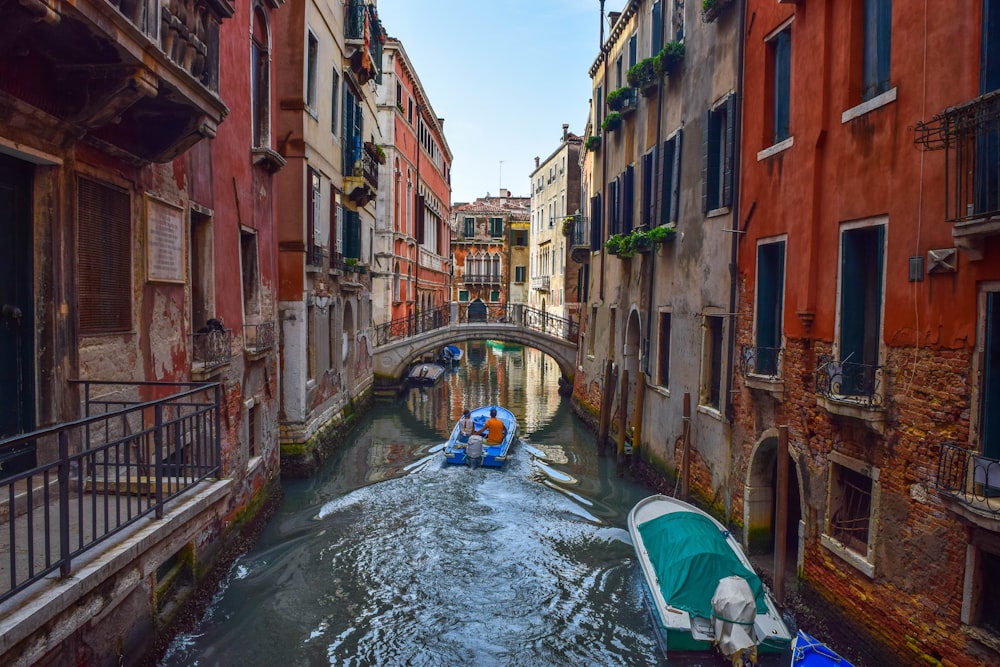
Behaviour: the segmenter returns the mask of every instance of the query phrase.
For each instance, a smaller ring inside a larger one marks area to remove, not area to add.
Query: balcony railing
[[[0,532],[0,602],[57,571],[62,578],[73,574],[73,559],[146,516],[164,517],[164,504],[205,480],[220,476],[220,385],[183,383],[122,383],[81,381],[83,418],[0,441],[0,450],[34,448],[45,462],[0,481],[0,521],[6,524]]]
[[[464,284],[476,284],[497,285],[502,284],[502,275],[498,273],[466,273],[460,278]]]
[[[404,339],[422,332],[431,331],[451,324],[451,305],[446,305],[435,309],[392,320],[376,326],[375,331],[375,346],[383,345],[396,340]]]
[[[1000,514],[1000,461],[963,448],[953,443],[943,443],[937,468],[936,487],[942,493],[973,509],[996,516]]]
[[[1000,215],[1000,91],[995,91],[965,103],[945,110],[926,123],[918,123],[916,127],[916,142],[922,144],[928,149],[945,149],[946,220],[957,223],[978,220]]]
[[[366,150],[361,150],[354,164],[354,174],[357,176],[362,176],[370,187],[377,191],[379,182],[379,175],[378,170],[379,164],[373,156]]]
[[[355,47],[354,53],[348,53],[352,68],[358,76],[361,83],[365,83],[373,78],[380,84],[382,80],[381,72],[383,44],[386,34],[378,17],[376,5],[359,0],[347,0],[345,7],[345,38],[349,46]]]
[[[884,403],[882,388],[883,366],[836,360],[832,355],[817,355],[818,367],[816,371],[816,390],[817,394],[831,400],[850,404],[867,409],[880,409]]]
[[[783,349],[779,348],[744,345],[741,351],[739,363],[741,374],[745,377],[751,377],[763,378],[773,382],[783,377],[781,368]]]
[[[244,325],[244,347],[246,351],[251,354],[259,354],[274,349],[276,338],[276,328],[274,320],[260,323]]]
[[[548,292],[550,289],[550,276],[547,275],[543,276],[531,277],[531,289]]]
[[[199,332],[192,335],[193,364],[192,371],[197,372],[204,372],[226,364],[232,359],[232,329],[221,329],[204,332]]]
[[[524,306],[522,314],[524,326],[549,335],[572,341],[578,341],[579,331],[579,325],[576,321],[551,314],[546,311]]]

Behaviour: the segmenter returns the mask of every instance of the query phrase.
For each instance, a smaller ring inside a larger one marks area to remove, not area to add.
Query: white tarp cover
[[[712,607],[714,615],[715,635],[720,651],[727,657],[745,649],[752,649],[756,644],[753,626],[756,615],[756,602],[752,591],[746,580],[738,576],[730,576],[720,580],[712,599]]]

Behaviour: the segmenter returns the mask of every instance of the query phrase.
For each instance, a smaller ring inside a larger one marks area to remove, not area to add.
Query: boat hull
[[[484,443],[482,466],[498,468],[503,467],[511,453],[511,449],[517,438],[517,421],[513,414],[508,410],[499,406],[486,406],[471,410],[471,415],[476,429],[481,428],[489,417],[492,409],[497,410],[497,417],[505,423],[507,432],[503,441],[499,445]],[[456,465],[462,465],[467,463],[465,448],[459,441],[460,430],[457,423],[443,451],[446,463]]]
[[[420,386],[431,386],[441,379],[446,369],[441,365],[434,363],[421,363],[413,366],[408,375],[408,383]]]
[[[693,516],[696,522],[707,530],[714,541],[712,547],[720,553],[732,552],[729,557],[741,569],[748,570],[747,576],[756,579],[752,566],[739,545],[722,524],[697,507],[659,494],[642,500],[629,512],[628,527],[644,579],[646,593],[663,648],[668,652],[711,651],[716,643],[715,631],[710,611],[701,615],[690,613],[681,607],[690,608],[686,590],[677,591],[674,582],[665,582],[660,578],[664,570],[657,570],[660,552],[668,542],[647,542],[640,527],[670,515],[678,515],[672,518],[685,519]],[[764,591],[754,622],[754,628],[758,653],[780,653],[788,650],[792,638],[771,597]],[[717,581],[709,583],[714,587]]]
[[[852,664],[825,645],[800,629],[792,645],[792,658],[791,663],[792,667],[853,667]]]

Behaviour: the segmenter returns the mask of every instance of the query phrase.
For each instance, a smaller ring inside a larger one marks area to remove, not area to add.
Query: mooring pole
[[[778,430],[777,459],[776,489],[775,544],[775,561],[774,590],[777,603],[783,605],[785,588],[786,552],[788,513],[788,429],[787,425],[781,425]]]
[[[597,447],[599,455],[604,452],[609,429],[609,417],[613,393],[613,388],[615,379],[613,376],[613,362],[609,359],[605,365],[604,377],[601,394],[600,416]]]
[[[645,373],[639,373],[638,380],[636,402],[636,407],[632,438],[632,454],[633,460],[639,453],[642,429],[642,424],[644,416],[644,399],[646,387]]]
[[[620,385],[620,408],[621,416],[619,426],[619,431],[617,441],[617,466],[618,474],[621,475],[622,471],[621,467],[624,457],[624,446],[628,421],[627,419],[628,397],[628,383],[629,373],[628,369],[623,369],[621,374]]]

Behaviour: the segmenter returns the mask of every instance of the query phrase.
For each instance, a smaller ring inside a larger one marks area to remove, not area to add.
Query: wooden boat
[[[834,666],[845,667],[854,667],[852,664],[827,646],[800,629],[792,645],[791,667],[830,667]]]
[[[442,377],[446,369],[441,365],[434,363],[420,363],[414,365],[410,370],[408,376],[408,380],[411,384],[420,385],[433,385]]]
[[[707,651],[716,646],[727,658],[740,654],[755,662],[757,652],[783,652],[788,650],[792,638],[774,603],[738,543],[724,526],[704,511],[680,500],[656,494],[637,503],[628,516],[628,527],[652,603],[652,609],[660,639],[666,651]]]
[[[460,363],[464,354],[463,350],[459,347],[455,345],[447,345],[440,350],[439,357],[442,363],[455,365]]]
[[[484,441],[483,446],[483,460],[481,465],[485,467],[502,467],[510,454],[511,448],[517,437],[517,420],[509,410],[499,406],[486,406],[471,410],[471,415],[476,430],[481,429],[489,418],[491,410],[496,410],[498,418],[505,424],[506,432],[504,439],[500,444],[490,444]],[[466,464],[465,445],[459,441],[460,429],[457,422],[443,451],[446,463],[451,464]]]

